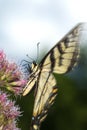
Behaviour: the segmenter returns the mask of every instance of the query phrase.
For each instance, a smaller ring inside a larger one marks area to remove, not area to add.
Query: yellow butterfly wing
[[[48,53],[43,59],[41,63],[40,62],[40,66],[47,70],[49,72],[51,71],[55,73],[62,74],[67,72],[71,70],[77,63],[77,61],[79,57],[79,46],[80,40],[81,30],[83,26],[83,24],[78,24],[77,26],[72,29],[69,33],[65,35],[65,37],[58,42]]]
[[[45,71],[44,71],[40,73],[39,78],[38,86],[35,98],[33,113],[32,120],[32,126],[31,124],[32,129],[36,129],[38,130],[42,121],[46,118],[47,114],[48,111],[50,107],[53,103],[55,98],[57,95],[57,91],[58,89],[56,85],[56,81],[53,75],[52,74]]]
[[[65,73],[71,70],[77,63],[79,56],[79,51],[80,35],[82,27],[82,24],[79,24],[75,27],[61,40],[51,49],[43,59],[40,64],[39,66],[40,72],[36,83],[37,87],[36,93],[35,95],[35,99],[33,113],[31,127],[32,130],[39,130],[41,122],[44,120],[47,115],[47,113],[51,105],[52,105],[57,94],[57,91],[58,89],[56,85],[56,81],[52,73],[56,73],[61,74]]]

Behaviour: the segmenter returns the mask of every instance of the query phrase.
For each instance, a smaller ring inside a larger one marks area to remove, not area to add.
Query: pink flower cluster
[[[18,106],[14,106],[15,104],[16,103],[8,99],[8,95],[7,94],[2,92],[1,90],[0,92],[0,130],[19,130],[19,128],[17,128],[16,120],[19,115],[20,115],[20,111],[18,110],[20,110]]]
[[[12,92],[16,95],[18,95],[22,93],[23,86],[25,86],[26,82],[27,81],[23,79],[23,76],[21,72],[20,71],[19,67],[14,63],[9,62],[6,58],[6,56],[4,52],[2,51],[0,51],[0,130],[19,130],[19,128],[17,128],[17,117],[19,117],[21,112],[20,111],[19,107],[17,106],[15,106],[15,102],[10,100],[9,101],[9,96],[7,95],[5,91],[7,90]]]
[[[21,93],[24,85],[26,84],[26,81],[22,78],[22,74],[19,69],[17,65],[14,63],[9,63],[7,59],[6,60],[6,56],[3,51],[0,51],[0,86],[1,88],[5,88],[13,92],[17,95]]]

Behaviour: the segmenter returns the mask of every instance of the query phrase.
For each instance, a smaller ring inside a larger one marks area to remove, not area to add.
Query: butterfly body
[[[54,102],[55,98],[56,98],[58,89],[55,77],[54,77],[53,73],[63,74],[69,72],[75,66],[76,66],[79,56],[80,48],[79,50],[80,36],[80,31],[82,28],[82,24],[78,24],[77,26],[72,29],[69,33],[65,35],[65,37],[60,40],[46,55],[42,60],[38,66],[36,63],[32,63],[31,72],[32,72],[29,77],[29,80],[23,91],[23,96],[24,96],[29,93],[34,86],[35,84],[36,86],[35,95],[35,99],[33,113],[32,118],[31,129],[34,130],[39,130],[41,123],[46,117],[49,109]]]
[[[39,67],[34,61],[31,66],[31,72],[29,76],[29,81],[23,91],[24,91],[23,96],[27,95],[33,88],[35,85],[40,71]],[[29,86],[30,86],[30,87],[29,88]],[[26,90],[27,90],[27,91],[26,92]]]

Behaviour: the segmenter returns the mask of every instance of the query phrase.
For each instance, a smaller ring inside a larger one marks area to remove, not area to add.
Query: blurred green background
[[[57,81],[58,89],[59,87],[58,95],[53,106],[51,108],[46,119],[45,120],[42,124],[41,126],[41,130],[87,130],[87,50],[87,46],[81,48],[81,55],[80,59],[79,64],[74,70],[67,74],[63,75],[59,75],[55,74],[55,76]],[[33,92],[28,95],[24,97],[17,99],[17,104],[19,104],[21,108],[21,111],[23,111],[23,116],[20,117],[19,123],[19,127],[23,130],[28,130],[30,129],[30,125],[32,114],[33,107],[34,101],[34,97]]]

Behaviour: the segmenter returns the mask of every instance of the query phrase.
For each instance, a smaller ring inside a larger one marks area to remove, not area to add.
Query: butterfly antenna
[[[33,57],[32,59],[28,54],[26,56],[32,61],[34,61]]]
[[[20,64],[20,67],[22,65],[23,66],[27,64],[30,64],[32,63],[28,61],[23,59]],[[25,62],[26,64],[22,64]]]
[[[37,57],[36,62],[38,62],[39,56],[39,46],[40,42],[38,42],[37,45]]]

